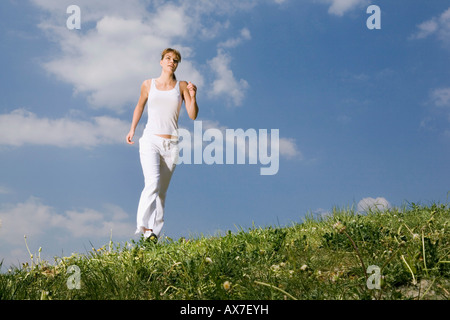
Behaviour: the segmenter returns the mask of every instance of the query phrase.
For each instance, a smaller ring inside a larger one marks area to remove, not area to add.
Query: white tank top
[[[178,120],[182,102],[179,85],[179,80],[173,89],[165,91],[159,90],[156,87],[155,80],[152,79],[148,97],[148,118],[144,133],[145,134],[160,134],[178,136],[177,132],[178,126]]]

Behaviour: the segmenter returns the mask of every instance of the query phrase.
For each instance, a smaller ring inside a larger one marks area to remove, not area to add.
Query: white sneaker
[[[152,231],[148,231],[150,230],[144,232],[144,238],[148,238],[152,235]]]

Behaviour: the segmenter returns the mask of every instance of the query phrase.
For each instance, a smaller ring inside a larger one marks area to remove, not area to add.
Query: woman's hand
[[[198,112],[198,107],[196,99],[197,87],[189,81],[190,82],[183,81],[180,88],[181,89],[186,108],[190,119],[194,120],[197,118]]]
[[[134,143],[134,141],[132,141],[133,137],[135,133],[135,131],[134,130],[130,130],[130,131],[126,137],[126,140],[128,144],[133,145]]]
[[[190,96],[190,97],[194,99],[196,96],[197,87],[189,81],[188,84],[187,88],[189,92]]]

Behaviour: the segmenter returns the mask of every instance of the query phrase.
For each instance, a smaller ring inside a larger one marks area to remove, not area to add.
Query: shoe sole
[[[158,239],[156,235],[155,234],[151,234],[147,239],[147,241],[154,242],[152,243],[157,243]]]

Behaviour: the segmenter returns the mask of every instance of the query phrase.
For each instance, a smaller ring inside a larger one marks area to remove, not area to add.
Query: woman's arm
[[[183,81],[182,83],[181,81],[181,91],[182,91],[185,102],[186,109],[190,118],[190,119],[195,120],[197,117],[199,109],[197,103],[196,99],[196,95],[197,87],[193,84],[190,82],[186,83],[188,82]]]
[[[145,81],[144,81],[141,87],[141,91],[139,100],[135,108],[133,115],[131,127],[129,132],[126,138],[127,143],[130,144],[134,144],[134,140],[133,142],[132,139],[135,133],[135,130],[141,118],[146,104],[148,99],[149,89],[148,80],[147,80]]]

